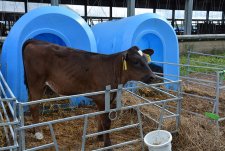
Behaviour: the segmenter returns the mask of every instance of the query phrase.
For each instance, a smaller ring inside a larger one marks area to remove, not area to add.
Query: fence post
[[[19,120],[17,118],[17,101],[15,100],[13,100],[13,108],[14,110],[13,121]],[[18,144],[17,143],[17,129],[19,124],[17,124],[13,126],[14,134],[14,145]],[[17,150],[16,148],[15,150]]]
[[[25,149],[25,135],[24,131],[26,130],[20,130],[19,133],[19,143],[20,151],[26,150]],[[23,105],[19,104],[19,117],[20,123],[19,127],[23,127],[24,125],[24,112]]]
[[[82,142],[82,146],[81,151],[85,151],[86,135],[87,133],[88,120],[88,116],[85,116],[84,123],[83,131]]]
[[[121,109],[122,105],[121,99],[122,95],[122,90],[123,86],[124,85],[120,84],[118,86],[117,92],[116,103],[116,107],[117,109]]]
[[[218,116],[219,114],[219,104],[220,90],[220,73],[218,70],[216,73],[216,91],[215,106],[215,111],[214,111]],[[219,124],[217,119],[216,124],[219,128]]]
[[[178,131],[179,126],[181,122],[180,119],[181,113],[182,99],[182,90],[181,81],[179,81],[178,84],[178,94],[177,95],[179,99],[177,103],[177,115],[178,115],[180,116],[176,116],[176,130]]]
[[[138,117],[138,121],[139,125],[140,135],[142,143],[142,151],[144,151],[144,138],[142,124],[142,120],[140,111],[140,107],[136,107],[136,109]]]
[[[105,111],[108,112],[110,111],[110,93],[111,87],[109,84],[107,87],[106,85],[105,96]]]
[[[188,46],[188,50],[187,59],[187,64],[188,66],[187,67],[186,76],[189,77],[190,65],[190,59],[191,51],[190,46]]]

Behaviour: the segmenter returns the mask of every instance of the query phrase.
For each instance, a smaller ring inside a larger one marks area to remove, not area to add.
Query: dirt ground
[[[194,150],[203,151],[225,151],[225,122],[220,122],[220,129],[217,128],[214,122],[208,119],[193,115],[186,112],[182,111],[181,122],[178,133],[173,134],[172,146],[173,151],[190,151]],[[53,126],[58,144],[61,151],[62,150],[77,151],[81,149],[81,145],[84,121],[83,119],[76,120],[52,125]],[[95,107],[82,106],[76,108],[64,110],[62,109],[53,109],[48,112],[41,113],[41,121],[46,121],[88,113],[98,111]],[[198,112],[203,115],[206,112],[211,111],[212,107],[212,103],[207,102],[204,100],[184,96],[182,104],[182,109]],[[111,133],[110,135],[112,144],[115,144],[140,138],[140,132],[138,128],[134,128]],[[120,127],[125,125],[137,123],[137,115],[135,110],[125,110],[127,111],[119,112],[116,120],[112,121],[112,128]],[[33,129],[26,130],[26,147],[28,148],[52,142],[49,127],[41,127],[44,134],[44,139],[40,141],[35,140],[33,136]],[[206,96],[213,97],[213,90],[212,90],[188,83],[183,86],[184,92]],[[158,125],[146,116],[142,115],[143,127],[144,135],[153,130],[157,129]],[[142,89],[139,94],[148,98],[156,100],[166,99],[167,97],[160,93],[146,89]],[[103,147],[103,142],[98,142],[96,137],[87,139],[86,148],[87,151]],[[151,106],[141,107],[141,112],[149,114],[158,120],[160,111],[157,107]],[[140,99],[135,98],[127,93],[124,93],[123,98],[123,104],[128,105],[140,103]],[[118,151],[141,151],[141,144],[140,142],[133,145],[128,145],[114,150]],[[96,117],[88,119],[88,134],[97,132],[97,126]],[[175,120],[170,120],[164,121],[164,125],[163,129],[174,130],[175,124]],[[224,114],[225,98],[224,93],[220,96],[221,102],[220,108],[221,110],[221,115]],[[5,136],[4,138],[1,129],[0,132],[0,147],[4,145],[6,141]],[[31,118],[28,114],[25,119],[27,125],[31,124]],[[170,103],[173,107],[176,104]],[[55,150],[53,148],[46,150]],[[169,110],[174,111],[174,108]],[[146,145],[144,150],[147,150]]]

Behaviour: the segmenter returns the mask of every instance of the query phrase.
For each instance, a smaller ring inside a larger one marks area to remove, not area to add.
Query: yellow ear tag
[[[146,53],[147,62],[150,63],[151,62],[151,58],[149,54],[148,56]]]
[[[123,61],[123,70],[127,70],[127,63],[125,59]]]

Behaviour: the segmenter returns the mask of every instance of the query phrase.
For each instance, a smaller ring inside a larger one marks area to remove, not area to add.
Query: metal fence
[[[167,75],[160,73],[155,73],[159,75],[164,75],[168,77],[176,77],[182,79],[182,87],[183,103],[182,110],[192,114],[197,115],[203,117],[207,117],[211,119],[216,121],[217,125],[219,125],[219,122],[225,120],[225,115],[223,112],[223,108],[225,107],[225,103],[223,101],[225,98],[224,94],[225,86],[224,82],[225,78],[225,65],[219,63],[219,59],[225,59],[225,56],[209,54],[204,53],[196,52],[190,49],[188,50],[187,56],[186,63],[182,64],[171,63],[167,62],[161,62],[153,61],[154,63],[164,65],[169,65],[179,67],[181,72],[179,76],[175,75]],[[200,57],[206,57],[205,61],[201,61]],[[192,97],[192,103],[190,103],[191,99]],[[189,104],[186,107],[185,104]],[[200,101],[203,103],[201,105]]]
[[[0,115],[0,130],[2,133],[2,147],[0,144],[0,150],[12,150],[18,148],[19,145],[17,140],[17,133],[16,129],[19,123],[19,118],[18,120],[17,115],[16,104],[18,103],[16,99],[6,82],[1,72],[0,73]]]
[[[1,74],[0,76],[3,82],[12,96],[12,98],[8,100],[7,96],[0,100],[1,104],[5,101],[14,101],[13,107],[8,103],[12,108],[13,121],[3,121],[0,126],[12,126],[11,134],[13,137],[14,142],[14,146],[0,147],[0,150],[6,150],[15,148],[19,147],[19,150],[25,150],[27,151],[44,149],[49,148],[54,148],[55,150],[59,150],[59,146],[55,135],[55,131],[58,131],[53,128],[54,124],[80,119],[84,119],[83,131],[82,140],[81,150],[84,151],[86,148],[86,139],[92,137],[108,133],[119,131],[126,129],[133,128],[138,128],[140,134],[137,139],[131,140],[110,146],[96,149],[97,151],[115,148],[136,143],[142,143],[142,150],[144,150],[142,116],[146,116],[150,119],[156,122],[158,129],[162,129],[164,125],[164,121],[174,119],[175,127],[173,132],[177,132],[179,126],[180,120],[181,102],[182,98],[180,88],[180,81],[173,81],[159,77],[165,81],[161,83],[150,84],[146,84],[138,81],[136,87],[131,87],[125,88],[120,84],[117,89],[111,89],[110,86],[106,86],[106,90],[102,91],[95,92],[76,95],[59,97],[39,100],[30,102],[17,102],[15,98],[8,87]],[[56,102],[62,100],[83,96],[88,97],[101,94],[105,95],[105,110],[101,111],[78,115],[38,123],[32,124],[25,124],[25,114],[24,109],[32,105],[44,103],[51,103]],[[126,110],[130,109],[134,109],[137,113],[137,117],[138,121],[134,124],[130,124],[120,127],[114,128],[109,130],[88,134],[87,131],[88,122],[89,118],[100,115],[100,114],[109,113]],[[44,126],[49,126],[52,142],[38,146],[33,147],[29,148],[26,147],[26,138],[26,130],[36,127],[41,127]],[[131,91],[135,89],[140,89],[143,88],[149,88],[164,94],[168,97],[162,100],[151,100],[145,97]],[[142,103],[130,104],[124,104],[122,100],[122,93],[125,92],[143,101]],[[153,106],[159,109],[158,116],[160,117],[155,119],[142,111],[141,108],[147,106],[151,107]],[[110,108],[110,93],[117,93],[116,102],[116,108]],[[177,85],[178,89],[177,93],[170,93],[166,88],[167,84],[172,84]],[[175,102],[172,106],[177,110],[170,110],[166,108],[166,105],[171,102]],[[18,114],[19,118],[17,120],[16,106],[18,109]],[[17,123],[19,125],[16,127]]]

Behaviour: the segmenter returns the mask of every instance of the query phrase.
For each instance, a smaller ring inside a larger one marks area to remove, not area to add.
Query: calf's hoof
[[[37,140],[42,140],[44,137],[42,133],[40,132],[36,132],[35,135],[34,135]]]

